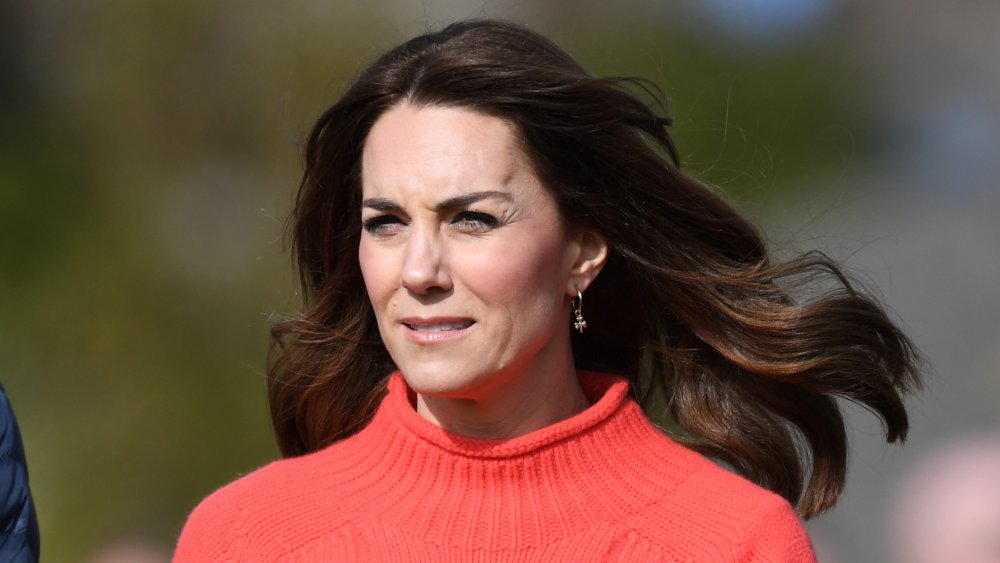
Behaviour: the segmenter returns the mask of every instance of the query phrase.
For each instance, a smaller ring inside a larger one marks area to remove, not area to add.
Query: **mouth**
[[[400,323],[405,329],[409,339],[416,344],[425,345],[433,344],[461,338],[470,332],[476,323],[473,319],[455,317],[419,318],[411,317],[402,319]]]
[[[441,332],[462,330],[468,328],[475,323],[471,320],[462,320],[464,321],[444,322],[431,324],[415,322],[403,322],[404,325],[411,330],[423,332]]]

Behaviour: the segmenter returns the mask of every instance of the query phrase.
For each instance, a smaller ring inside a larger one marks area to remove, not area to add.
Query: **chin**
[[[471,369],[454,366],[431,365],[426,365],[399,367],[404,379],[409,387],[415,392],[421,395],[443,397],[463,398],[474,388],[483,383],[490,376],[483,374],[475,374]]]

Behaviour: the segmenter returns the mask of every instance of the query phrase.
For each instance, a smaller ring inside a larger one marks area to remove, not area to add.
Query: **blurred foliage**
[[[691,173],[726,191],[730,197],[763,202],[788,190],[799,189],[803,179],[812,180],[818,174],[835,171],[853,157],[855,130],[851,92],[844,77],[849,73],[848,65],[830,42],[813,41],[790,50],[757,50],[736,44],[724,48],[711,37],[694,37],[676,29],[632,25],[618,29],[590,20],[587,29],[574,29],[575,40],[563,41],[569,51],[581,58],[596,75],[639,76],[655,81],[666,97],[668,113],[675,119],[673,134],[681,152],[683,166]]]
[[[312,121],[372,56],[416,31],[388,16],[392,3],[271,3],[228,0],[49,2],[1,3],[4,89],[0,102],[0,233],[4,240],[0,263],[0,352],[8,361],[1,374],[22,425],[41,526],[44,557],[52,561],[79,560],[101,545],[122,538],[141,538],[170,549],[187,513],[207,492],[276,457],[266,415],[264,363],[270,317],[296,308],[290,263],[281,244],[283,222],[298,183],[298,145]],[[819,38],[791,49],[758,51],[728,47],[668,19],[552,18],[533,22],[599,74],[646,76],[661,84],[677,121],[676,136],[688,168],[741,199],[769,201],[807,176],[835,169],[851,156],[851,105],[837,53]]]

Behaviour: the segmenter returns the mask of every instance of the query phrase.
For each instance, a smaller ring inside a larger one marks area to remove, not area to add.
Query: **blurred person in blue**
[[[35,510],[28,481],[28,473],[22,440],[17,422],[4,388],[0,384],[0,561],[7,563],[33,562],[38,560],[40,548],[40,537]]]

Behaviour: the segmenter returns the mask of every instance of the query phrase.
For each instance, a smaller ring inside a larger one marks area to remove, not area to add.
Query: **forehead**
[[[386,111],[374,124],[365,143],[362,158],[362,183],[365,191],[418,182],[452,187],[485,183],[508,183],[515,177],[525,175],[534,176],[530,160],[524,152],[515,127],[506,120],[470,109],[446,106],[417,106],[402,103]]]

